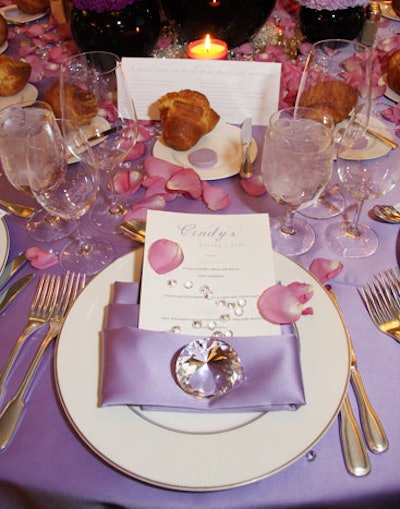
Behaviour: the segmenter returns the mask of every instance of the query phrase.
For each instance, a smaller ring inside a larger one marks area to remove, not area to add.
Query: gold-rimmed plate
[[[325,433],[337,416],[347,389],[350,366],[349,347],[344,325],[328,294],[313,276],[293,261],[279,254],[275,255],[277,277],[284,283],[302,281],[313,284],[315,293],[311,302],[315,315],[302,317],[298,323],[301,345],[301,359],[307,404],[296,411],[285,411],[265,413],[219,414],[204,415],[167,412],[135,412],[126,406],[98,407],[99,356],[99,335],[103,324],[104,310],[109,301],[112,282],[140,280],[142,251],[138,250],[119,259],[95,277],[78,298],[67,318],[56,346],[55,367],[56,384],[61,403],[73,427],[84,442],[106,462],[129,476],[151,484],[171,489],[191,491],[213,491],[244,485],[272,475],[302,457]]]

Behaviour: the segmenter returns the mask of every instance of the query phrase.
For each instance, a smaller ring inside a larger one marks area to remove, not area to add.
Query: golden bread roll
[[[79,125],[85,125],[90,124],[91,120],[96,116],[98,109],[98,102],[96,96],[90,92],[83,89],[73,84],[67,84],[65,88],[66,117],[71,120],[75,121]],[[60,84],[57,80],[46,93],[45,100],[52,108],[56,117],[61,119],[63,116],[60,101]]]
[[[31,66],[29,63],[21,61],[17,61],[6,55],[2,54],[0,56],[0,96],[12,96],[20,92],[26,85],[29,79],[31,72]]]
[[[400,16],[400,0],[392,0],[392,7],[395,12],[398,15],[396,16]]]
[[[309,107],[318,109],[331,116],[336,125],[346,118],[357,103],[358,95],[358,91],[352,86],[343,81],[337,80],[332,80],[318,83],[302,93],[299,103],[300,106]]]
[[[16,4],[19,10],[27,14],[33,14],[31,15],[42,13],[47,11],[50,7],[50,0],[16,0]]]
[[[8,26],[6,21],[2,15],[0,13],[0,46],[4,44],[7,40],[8,34]]]
[[[400,50],[396,50],[389,58],[388,62],[387,73],[387,79],[386,77],[387,84],[392,90],[398,94],[400,94]]]
[[[158,104],[162,126],[162,141],[168,146],[176,150],[182,151],[187,150],[194,146],[203,136],[213,130],[220,118],[218,114],[211,108],[208,100],[204,95],[199,92],[191,90],[181,90],[183,91],[167,93],[158,100]]]

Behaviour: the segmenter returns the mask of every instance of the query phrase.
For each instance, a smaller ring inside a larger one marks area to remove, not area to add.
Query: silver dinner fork
[[[54,305],[53,298],[56,288],[56,275],[45,274],[40,277],[31,305],[25,328],[17,340],[9,356],[0,373],[0,396],[1,396],[6,378],[27,338],[37,329],[49,321]]]
[[[374,276],[374,280],[358,289],[360,295],[365,305],[370,316],[375,324],[382,332],[400,342],[400,271],[397,269],[390,269]]]
[[[56,284],[57,290],[52,300],[54,307],[49,323],[49,329],[45,337],[42,341],[31,363],[25,376],[14,397],[9,401],[0,414],[0,450],[6,448],[13,436],[21,416],[25,403],[25,398],[36,371],[45,352],[48,346],[59,334],[68,311],[78,295],[85,285],[85,276],[80,274],[68,273],[64,277],[62,283],[60,276],[57,277]]]

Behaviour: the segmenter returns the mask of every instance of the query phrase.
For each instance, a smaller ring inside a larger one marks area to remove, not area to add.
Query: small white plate
[[[393,90],[389,87],[387,85],[386,90],[384,95],[389,99],[397,103],[400,101],[400,95],[398,94]]]
[[[389,146],[376,138],[366,133],[365,137],[367,144],[365,147],[357,149],[357,148],[348,149],[341,154],[341,158],[349,160],[366,160],[379,158],[387,154],[391,149]],[[371,118],[368,127],[373,130],[392,140],[392,135],[383,122],[375,118]]]
[[[386,1],[384,2],[380,2],[380,8],[382,16],[391,20],[398,21],[400,21],[400,17],[396,14],[391,4],[391,1]]]
[[[12,96],[0,97],[0,111],[10,106],[16,106],[22,104],[26,106],[34,103],[38,96],[38,89],[33,85],[27,82],[27,85],[18,93]]]
[[[0,47],[0,54],[4,53],[8,48],[8,43],[6,40]]]
[[[0,8],[0,12],[9,24],[23,24],[32,22],[40,19],[47,15],[47,12],[40,13],[36,14],[28,14],[23,12],[14,4]]]
[[[202,137],[196,145],[189,150],[185,151],[178,151],[166,146],[158,139],[153,148],[153,155],[158,158],[171,162],[171,163],[194,169],[198,174],[202,180],[216,180],[230,177],[239,173],[242,156],[241,128],[223,122],[219,122],[213,131]],[[205,169],[199,168],[192,165],[189,159],[189,155],[194,151],[206,148],[216,151],[218,161],[213,167]],[[253,138],[250,148],[250,156],[253,163],[257,155],[257,145]]]
[[[7,226],[5,222],[1,217],[0,220],[0,273],[1,273],[7,260],[9,252],[10,245],[9,238],[9,234]]]

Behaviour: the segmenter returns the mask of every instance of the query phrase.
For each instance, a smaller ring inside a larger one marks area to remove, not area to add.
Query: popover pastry
[[[212,131],[219,121],[220,117],[211,107],[206,96],[197,91],[187,89],[177,92],[171,92],[164,95],[158,100],[158,104],[162,126],[162,142],[166,145],[178,151],[184,151],[191,148],[205,135]]]
[[[331,80],[318,83],[314,85],[302,93],[299,103],[300,106],[315,108],[331,116],[336,125],[347,117],[357,103],[358,95],[358,91],[352,86],[344,81],[336,80]]]
[[[50,7],[50,0],[16,0],[15,2],[19,10],[27,14],[31,14],[32,15],[42,13],[47,11]]]
[[[6,21],[4,17],[0,14],[0,46],[4,44],[7,40],[8,34],[8,26]]]
[[[400,95],[400,50],[395,50],[388,59],[387,76],[386,81],[388,86],[395,92]]]
[[[78,86],[73,84],[66,84],[65,91],[65,104],[68,118],[74,121],[79,125],[88,125],[98,112],[98,104],[97,97],[89,91],[85,90]],[[60,84],[57,80],[49,89],[45,96],[45,100],[52,108],[56,117],[59,118],[63,117],[60,98]]]
[[[7,55],[1,54],[0,57],[0,96],[6,97],[7,96],[12,96],[20,92],[26,85],[29,79],[31,72],[31,66],[29,63],[19,60],[15,60]]]

